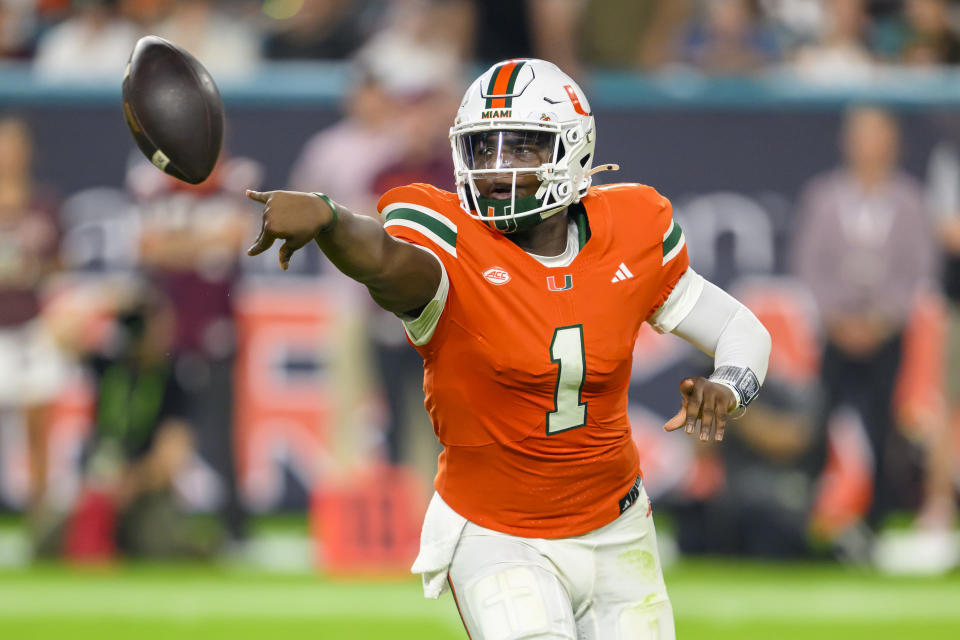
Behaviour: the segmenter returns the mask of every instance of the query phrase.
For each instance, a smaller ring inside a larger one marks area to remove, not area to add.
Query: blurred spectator
[[[867,45],[866,31],[869,25],[869,19],[865,7],[865,0],[834,0],[825,4],[824,30],[818,41],[799,50],[794,61],[794,67],[801,77],[811,81],[825,83],[842,83],[868,80],[873,70],[874,61]]]
[[[174,0],[120,0],[119,10],[121,15],[135,24],[146,32],[151,32],[153,27],[161,21],[171,10]]]
[[[42,505],[46,491],[48,407],[61,387],[64,375],[63,360],[40,319],[40,291],[45,279],[55,269],[58,246],[58,231],[54,215],[56,204],[52,195],[42,190],[33,177],[33,141],[25,121],[12,117],[0,118],[0,418],[11,411],[22,419],[27,433],[30,458],[29,508],[35,516]]]
[[[535,57],[552,61],[575,75],[579,74],[575,46],[575,26],[580,10],[578,0],[465,0],[457,3],[464,5],[468,15],[467,24],[473,25],[462,38],[470,43],[475,61],[485,65],[512,58]]]
[[[945,395],[947,412],[939,435],[931,445],[933,449],[929,467],[931,477],[928,483],[928,496],[922,516],[925,524],[932,527],[951,528],[954,524],[957,512],[956,495],[953,479],[958,469],[953,439],[960,422],[960,150],[953,144],[945,142],[938,145],[931,155],[928,171],[928,192],[931,209],[936,218],[943,255],[942,290],[946,298],[947,318],[945,365]]]
[[[369,38],[381,22],[385,3],[381,0],[306,0],[302,2],[271,3],[278,7],[267,14],[277,21],[273,32],[266,37],[263,54],[268,58],[277,60],[294,59],[344,60],[354,54]]]
[[[192,186],[176,181],[141,159],[130,169],[127,183],[139,203],[141,221],[140,254],[143,267],[163,295],[170,300],[173,313],[173,336],[169,346],[177,379],[186,397],[186,416],[195,429],[199,448],[224,481],[223,518],[230,537],[241,541],[246,535],[246,520],[237,489],[233,440],[233,380],[236,344],[234,323],[233,292],[239,276],[239,260],[244,243],[253,235],[253,222],[242,200],[243,186],[259,184],[261,168],[250,160],[223,156],[210,177],[202,185]]]
[[[586,0],[586,2],[571,1],[566,4],[582,5],[582,12],[577,21],[579,25],[579,54],[584,64],[605,67],[654,70],[670,60],[676,42],[690,18],[694,3],[692,0],[673,0],[669,2],[658,0]],[[557,60],[549,58],[563,68],[567,68]]]
[[[420,68],[418,75],[396,69],[395,72],[407,86],[416,81],[417,75],[425,76],[419,82],[421,86],[436,86],[438,77],[457,80],[463,64],[470,54],[469,30],[471,13],[468,4],[462,0],[400,0],[392,5],[384,26],[363,48],[357,55],[368,60],[378,56],[401,56],[411,63],[429,62],[431,66]]]
[[[706,5],[703,17],[691,26],[681,45],[681,60],[706,72],[718,74],[739,74],[755,72],[778,59],[778,47],[773,33],[761,22],[759,11],[751,0],[710,0]]]
[[[426,182],[450,191],[455,190],[453,165],[448,138],[450,116],[456,112],[460,97],[458,93],[459,85],[453,84],[408,97],[404,102],[402,115],[396,123],[404,133],[405,142],[401,150],[401,155],[379,171],[372,181],[372,194],[381,194],[392,188],[416,182]]]
[[[799,557],[808,554],[807,527],[815,496],[816,464],[813,449],[819,437],[816,422],[816,393],[811,389],[798,388],[795,383],[768,378],[761,394],[744,417],[736,422],[718,452],[723,462],[725,483],[724,489],[708,500],[680,510],[678,541],[682,551],[693,553],[722,553],[777,558]]]
[[[425,182],[453,189],[453,168],[448,137],[449,127],[462,95],[461,43],[449,36],[429,13],[434,2],[413,0],[406,15],[398,15],[390,27],[381,32],[361,52],[359,57],[370,69],[376,69],[391,93],[399,100],[398,109],[390,117],[390,125],[402,133],[403,139],[400,153],[380,171],[371,184],[373,194],[381,194],[393,187],[414,182]]]
[[[99,78],[117,80],[122,77],[125,66],[134,45],[141,34],[135,25],[119,16],[116,9],[116,0],[73,0],[74,15],[53,27],[42,36],[38,44],[34,65],[35,71],[44,77],[60,79]]]
[[[402,91],[387,71],[389,58],[370,58],[355,61],[352,70],[352,81],[343,102],[344,117],[334,124],[310,136],[293,164],[288,181],[290,188],[300,191],[312,192],[321,187],[334,199],[354,211],[370,214],[376,210],[377,195],[372,191],[371,184],[377,174],[401,154],[404,134],[396,119],[402,108]],[[323,261],[317,262],[317,254],[306,256],[313,259],[314,269],[322,268]]]
[[[418,441],[417,434],[430,434],[429,418],[423,410],[423,361],[407,341],[402,326],[393,314],[371,304],[369,330],[382,388],[387,398],[389,414],[386,429],[387,456],[391,463],[418,464],[424,478],[431,478],[435,471],[435,460],[440,451],[435,441]],[[436,76],[433,85],[406,96],[397,123],[405,138],[399,154],[374,177],[370,186],[372,195],[379,195],[395,187],[418,182],[429,183],[451,191],[455,189],[448,130],[461,96],[459,77],[451,68],[449,77]],[[429,448],[429,455],[418,456],[422,448]]]
[[[380,193],[374,182],[389,166],[416,156],[425,166],[442,158],[443,168],[451,167],[449,143],[446,138],[450,115],[455,109],[461,87],[461,62],[451,43],[442,37],[431,41],[422,39],[422,32],[431,25],[416,16],[411,16],[376,36],[355,58],[353,85],[344,103],[345,115],[339,122],[311,137],[293,166],[289,182],[292,189],[310,192],[322,185],[333,199],[356,211],[370,214],[376,210],[376,202]],[[452,167],[443,179],[448,183],[452,178]]]
[[[73,0],[31,0],[35,6],[37,12],[43,21],[48,22],[52,22],[62,20],[68,16],[72,8]]]
[[[120,287],[106,286],[95,295],[101,311],[109,312],[115,318],[97,345],[87,345],[76,339],[83,334],[78,327],[72,327],[71,346],[81,354],[92,376],[95,400],[93,431],[84,449],[82,489],[61,534],[51,530],[40,551],[50,553],[61,550],[75,560],[90,560],[108,557],[118,550],[133,556],[162,557],[191,556],[213,552],[213,545],[193,535],[186,515],[176,504],[175,480],[194,454],[194,435],[188,419],[188,398],[175,373],[169,353],[173,330],[173,314],[168,302],[153,289],[139,282]]]
[[[867,523],[876,528],[897,501],[897,487],[888,476],[889,438],[895,429],[891,401],[900,364],[904,330],[919,292],[931,280],[936,246],[917,182],[898,168],[899,132],[892,115],[879,109],[860,107],[848,112],[843,129],[844,166],[812,179],[802,194],[792,257],[796,274],[811,290],[818,304],[826,340],[821,365],[822,385],[826,394],[823,421],[840,405],[850,404],[861,416],[874,457],[874,491]]]
[[[9,58],[26,58],[32,54],[37,27],[37,22],[33,0],[0,0],[0,59]]]
[[[289,182],[292,189],[310,192],[321,186],[332,198],[356,212],[375,216],[378,195],[392,186],[430,180],[452,187],[453,169],[447,133],[462,90],[459,59],[444,37],[419,47],[417,35],[425,25],[418,16],[406,16],[369,43],[357,57],[355,81],[345,105],[345,118],[309,139],[295,164]],[[406,342],[403,329],[395,316],[370,304],[368,329],[377,370],[383,375],[380,381],[387,402],[386,453],[391,463],[410,462],[416,457],[409,442],[417,427],[412,421],[422,417],[423,432],[429,434],[428,420],[422,406],[422,360]],[[435,456],[433,451],[425,476],[433,476]]]
[[[260,59],[260,36],[250,25],[233,18],[218,10],[213,0],[173,0],[171,10],[165,19],[154,27],[154,33],[179,45],[194,55],[210,72],[214,77],[239,76],[255,73]]]
[[[817,0],[760,0],[760,5],[767,23],[774,29],[777,34],[782,50],[791,51],[801,46],[808,45],[821,39],[824,35],[826,30],[824,24],[826,12],[830,10],[831,1]]]
[[[926,67],[960,63],[960,40],[951,22],[950,8],[948,0],[905,0],[900,18],[885,22],[881,30],[878,45],[881,54],[893,61],[900,62],[913,66]]]
[[[308,139],[293,166],[289,182],[290,189],[311,192],[322,186],[333,199],[358,212],[375,212],[376,200],[371,186],[373,178],[401,152],[403,133],[394,118],[400,111],[401,100],[389,88],[390,78],[380,71],[361,62],[354,69],[354,81],[344,103],[344,117],[337,123],[315,134]]]
[[[532,16],[532,5],[549,0],[474,0],[469,2],[472,19],[471,39],[474,60],[483,65],[506,59],[536,57],[538,52],[535,50],[533,30],[539,26]]]
[[[905,11],[908,27],[908,34],[901,51],[901,59],[908,64],[922,66],[953,64],[960,62],[960,40],[951,22],[950,9],[948,0],[905,0]]]

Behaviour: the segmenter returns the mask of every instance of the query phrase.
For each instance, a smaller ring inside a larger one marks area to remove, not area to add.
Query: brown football
[[[123,110],[126,122],[138,146],[150,161],[165,173],[191,184],[203,182],[214,169],[221,149],[224,125],[224,105],[213,78],[197,59],[178,46],[162,38],[153,35],[140,38],[131,54],[122,83]]]

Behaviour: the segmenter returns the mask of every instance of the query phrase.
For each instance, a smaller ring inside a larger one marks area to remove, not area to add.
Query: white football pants
[[[572,640],[673,640],[675,635],[672,611],[664,583],[647,493],[642,489],[638,501],[615,521],[599,529],[577,537],[556,539],[523,538],[490,530],[468,522],[463,531],[449,570],[450,585],[471,640],[512,640],[527,639]]]

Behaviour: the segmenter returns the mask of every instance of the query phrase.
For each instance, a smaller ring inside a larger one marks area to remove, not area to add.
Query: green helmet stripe
[[[507,94],[512,94],[514,90],[515,84],[521,68],[524,66],[525,62],[521,61],[516,64],[509,79],[506,91]],[[507,97],[505,103],[505,108],[512,108],[512,97]]]
[[[498,67],[494,73],[492,73],[486,91],[487,96],[484,108],[489,109],[493,108],[493,100],[497,99],[501,96],[513,93],[516,82],[520,69],[525,65],[525,61],[508,61]],[[497,84],[506,71],[512,65],[512,69],[506,87],[502,93],[495,94]],[[503,107],[508,108],[512,108],[512,97],[505,97]]]
[[[488,96],[484,107],[488,109],[492,108],[492,98],[494,91],[497,79],[502,71],[504,67],[502,66],[497,68],[496,72],[492,73],[488,87],[486,92]]]

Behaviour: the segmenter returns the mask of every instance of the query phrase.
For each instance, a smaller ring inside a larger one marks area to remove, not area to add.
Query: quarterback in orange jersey
[[[652,520],[626,413],[633,346],[642,322],[679,336],[715,357],[714,374],[680,381],[681,409],[664,427],[722,441],[726,420],[756,397],[766,372],[771,338],[746,307],[690,269],[683,233],[667,200],[650,187],[634,183],[591,187],[592,166],[596,135],[588,100],[574,81],[548,61],[521,59],[498,62],[469,87],[450,132],[458,193],[416,183],[388,191],[378,203],[383,224],[349,211],[321,193],[247,192],[264,206],[262,231],[249,252],[255,256],[282,238],[279,259],[285,268],[293,252],[313,240],[341,271],[366,286],[377,304],[399,316],[424,361],[426,406],[443,449],[413,571],[423,576],[425,596],[436,598],[450,586],[471,639],[549,638],[555,639],[674,638],[673,616],[662,577]]]

